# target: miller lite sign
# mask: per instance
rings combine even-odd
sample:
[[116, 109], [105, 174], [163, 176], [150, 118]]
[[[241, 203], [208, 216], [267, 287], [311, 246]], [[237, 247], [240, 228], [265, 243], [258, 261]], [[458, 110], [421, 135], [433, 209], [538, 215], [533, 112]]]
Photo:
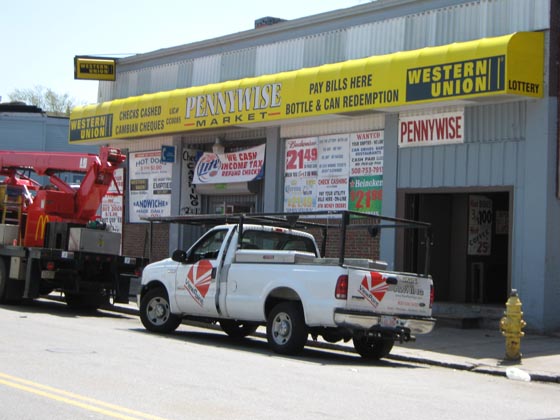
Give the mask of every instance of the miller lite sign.
[[218, 184], [240, 182], [248, 182], [253, 180], [262, 178], [265, 155], [265, 144], [251, 148], [236, 152], [219, 154], [207, 152], [202, 154], [196, 165], [193, 180], [193, 184]]
[[204, 153], [198, 162], [196, 166], [195, 173], [195, 177], [197, 177], [200, 182], [198, 183], [206, 183], [210, 181], [217, 176], [221, 168], [221, 161], [218, 154], [212, 153]]

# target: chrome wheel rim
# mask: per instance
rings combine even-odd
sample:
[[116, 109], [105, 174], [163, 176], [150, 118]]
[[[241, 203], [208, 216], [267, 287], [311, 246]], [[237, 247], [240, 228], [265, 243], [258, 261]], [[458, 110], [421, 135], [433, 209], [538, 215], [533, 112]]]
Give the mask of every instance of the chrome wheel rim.
[[160, 326], [166, 323], [170, 316], [170, 311], [169, 304], [165, 298], [159, 297], [153, 297], [148, 303], [146, 309], [146, 313], [147, 317], [153, 325]]
[[275, 343], [279, 345], [284, 345], [290, 340], [292, 333], [292, 321], [290, 316], [286, 313], [283, 312], [276, 315], [273, 321], [272, 328], [272, 337]]

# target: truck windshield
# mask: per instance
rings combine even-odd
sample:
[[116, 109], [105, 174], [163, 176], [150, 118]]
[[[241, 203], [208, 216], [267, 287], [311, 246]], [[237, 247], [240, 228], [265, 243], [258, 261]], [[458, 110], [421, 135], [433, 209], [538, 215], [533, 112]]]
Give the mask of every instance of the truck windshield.
[[256, 230], [244, 230], [241, 248], [244, 249], [281, 250], [293, 250], [313, 253], [313, 254], [317, 255], [315, 245], [312, 239], [302, 236], [301, 236], [278, 232], [271, 232]]

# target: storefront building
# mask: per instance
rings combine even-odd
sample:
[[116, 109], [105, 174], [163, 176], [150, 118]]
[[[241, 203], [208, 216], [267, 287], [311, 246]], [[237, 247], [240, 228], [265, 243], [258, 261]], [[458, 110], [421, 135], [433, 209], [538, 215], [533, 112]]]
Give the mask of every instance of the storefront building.
[[[310, 211], [321, 209], [349, 209], [432, 222], [434, 229], [432, 266], [437, 302], [467, 306], [475, 312], [494, 305], [503, 305], [512, 287], [519, 290], [529, 328], [545, 332], [560, 328], [560, 262], [560, 209], [558, 189], [558, 105], [558, 9], [551, 0], [414, 1], [380, 1], [246, 31], [237, 34], [118, 60], [116, 82], [100, 82], [99, 104], [73, 109], [70, 124], [70, 144], [109, 144], [128, 150], [123, 249], [127, 253], [145, 253], [147, 229], [142, 216], [199, 213]], [[394, 268], [415, 270], [423, 259], [416, 237], [382, 232], [379, 253]], [[167, 256], [170, 250], [187, 245], [199, 232], [157, 225], [155, 259]]]

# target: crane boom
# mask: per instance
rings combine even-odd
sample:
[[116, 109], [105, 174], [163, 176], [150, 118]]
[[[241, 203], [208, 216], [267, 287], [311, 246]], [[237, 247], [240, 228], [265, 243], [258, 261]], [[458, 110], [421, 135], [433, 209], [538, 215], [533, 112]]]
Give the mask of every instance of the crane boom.
[[[86, 153], [62, 152], [42, 152], [0, 151], [0, 175], [7, 176], [2, 183], [13, 186], [20, 186], [23, 190], [30, 189], [36, 192], [35, 198], [29, 197], [25, 206], [26, 220], [24, 246], [43, 246], [45, 223], [56, 221], [80, 224], [85, 224], [95, 216], [103, 198], [112, 184], [116, 185], [114, 178], [114, 171], [125, 161], [126, 157], [119, 149], [101, 146], [99, 155]], [[84, 177], [79, 187], [75, 189], [58, 175], [66, 172], [83, 173]], [[41, 176], [49, 176], [50, 186], [40, 186], [27, 176], [23, 175], [21, 171], [31, 171]]]

